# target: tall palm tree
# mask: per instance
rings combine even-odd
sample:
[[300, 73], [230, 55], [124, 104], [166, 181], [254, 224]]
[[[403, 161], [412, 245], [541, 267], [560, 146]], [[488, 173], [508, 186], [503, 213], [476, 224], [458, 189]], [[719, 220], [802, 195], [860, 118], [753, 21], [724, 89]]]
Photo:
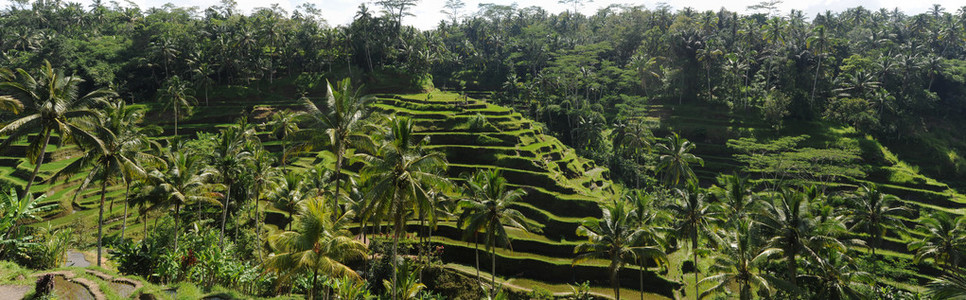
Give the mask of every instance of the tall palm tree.
[[959, 274], [944, 275], [937, 279], [936, 279], [929, 283], [927, 292], [926, 293], [930, 299], [934, 299], [939, 300], [939, 299], [958, 300], [966, 299], [966, 279], [960, 271]]
[[[398, 256], [398, 241], [405, 227], [404, 217], [412, 212], [431, 211], [435, 210], [428, 191], [432, 188], [447, 185], [449, 180], [440, 175], [446, 168], [446, 156], [438, 152], [425, 152], [422, 147], [428, 142], [428, 138], [418, 139], [413, 135], [413, 121], [404, 117], [389, 116], [388, 128], [382, 128], [380, 143], [366, 142], [363, 147], [369, 154], [361, 156], [367, 164], [361, 171], [361, 179], [368, 187], [365, 198], [371, 201], [365, 206], [363, 220], [374, 219], [374, 224], [380, 224], [383, 218], [389, 218], [394, 225], [392, 250], [394, 259]], [[395, 289], [397, 273], [394, 265], [393, 278], [393, 289]], [[430, 218], [435, 218], [435, 214], [429, 214]], [[393, 295], [398, 294], [393, 290]]]
[[174, 249], [178, 250], [178, 238], [180, 231], [180, 212], [182, 206], [197, 203], [206, 203], [216, 205], [222, 205], [217, 201], [218, 196], [215, 190], [221, 189], [221, 185], [209, 183], [215, 177], [217, 172], [209, 168], [205, 168], [203, 158], [199, 156], [180, 150], [174, 151], [168, 150], [165, 157], [167, 168], [152, 170], [149, 174], [148, 180], [150, 184], [143, 193], [161, 195], [161, 206], [175, 205], [175, 230]]
[[770, 248], [779, 249], [779, 253], [784, 256], [787, 268], [785, 280], [795, 285], [798, 277], [798, 256], [804, 257], [818, 261], [822, 259], [826, 249], [833, 249], [837, 252], [843, 252], [847, 250], [845, 244], [830, 235], [819, 219], [815, 217], [811, 210], [810, 200], [807, 193], [796, 191], [790, 188], [782, 188], [771, 202], [764, 202], [761, 213], [754, 218], [769, 236], [765, 242], [765, 246]]
[[221, 130], [216, 144], [214, 149], [214, 166], [221, 178], [222, 182], [226, 188], [222, 210], [222, 214], [219, 238], [219, 244], [222, 248], [224, 244], [224, 233], [227, 215], [231, 202], [231, 190], [235, 182], [239, 180], [245, 168], [245, 164], [251, 159], [251, 154], [245, 146], [254, 139], [255, 129], [248, 123], [246, 118], [243, 117], [238, 123]]
[[[277, 169], [272, 166], [274, 160], [269, 152], [259, 146], [251, 151], [251, 159], [249, 162], [247, 171], [251, 178], [251, 194], [255, 208], [255, 228], [256, 240], [259, 244], [258, 249], [262, 249], [261, 245], [261, 215], [259, 211], [259, 202], [262, 198], [266, 187], [271, 186], [271, 181], [277, 172]], [[259, 260], [263, 251], [259, 250]]]
[[94, 146], [103, 151], [103, 145], [89, 129], [95, 126], [94, 121], [99, 115], [90, 107], [116, 94], [108, 89], [99, 89], [84, 95], [79, 95], [79, 84], [83, 82], [81, 78], [73, 76], [64, 76], [61, 70], [56, 70], [46, 61], [35, 77], [23, 69], [12, 71], [8, 69], [0, 69], [0, 91], [10, 94], [4, 99], [2, 107], [17, 112], [22, 111], [25, 115], [8, 123], [0, 129], [0, 136], [8, 137], [0, 144], [0, 149], [5, 149], [12, 143], [31, 133], [39, 133], [38, 138], [31, 141], [26, 156], [35, 166], [20, 197], [23, 198], [28, 195], [43, 162], [46, 150], [52, 134], [56, 133], [61, 136], [62, 143], [66, 140], [87, 141], [89, 145]]
[[350, 139], [363, 127], [364, 105], [370, 98], [360, 96], [361, 88], [352, 89], [351, 80], [347, 78], [339, 82], [336, 89], [327, 81], [327, 93], [325, 106], [320, 107], [307, 98], [302, 99], [307, 111], [302, 117], [306, 123], [310, 123], [309, 127], [303, 129], [299, 134], [305, 142], [302, 147], [306, 150], [327, 147], [335, 156], [335, 193], [336, 197], [333, 202], [337, 207], [339, 200], [343, 165], [345, 153], [350, 144]]
[[695, 277], [695, 294], [698, 294], [698, 277], [700, 271], [698, 261], [698, 256], [699, 244], [701, 236], [713, 236], [712, 226], [716, 219], [721, 213], [713, 210], [712, 206], [706, 202], [704, 193], [689, 190], [675, 189], [678, 197], [671, 203], [666, 206], [669, 214], [676, 217], [672, 225], [673, 229], [679, 234], [680, 239], [691, 241], [691, 249], [693, 257]]
[[658, 170], [664, 173], [663, 179], [664, 183], [671, 186], [675, 186], [682, 182], [689, 183], [693, 183], [698, 180], [691, 166], [693, 164], [705, 165], [703, 159], [694, 155], [689, 152], [695, 148], [695, 145], [686, 139], [681, 137], [676, 132], [666, 138], [666, 142], [657, 145], [657, 149], [662, 154], [659, 159]]
[[718, 184], [722, 186], [718, 188], [713, 188], [713, 193], [718, 200], [726, 216], [728, 216], [730, 221], [743, 218], [755, 210], [758, 200], [753, 191], [755, 185], [749, 181], [748, 178], [737, 174], [731, 175], [722, 175], [717, 178]]
[[273, 114], [271, 124], [271, 131], [273, 136], [282, 142], [282, 156], [280, 160], [280, 164], [283, 170], [287, 161], [288, 147], [287, 147], [289, 138], [299, 130], [297, 119], [300, 115], [300, 113], [293, 112], [289, 110], [286, 110]]
[[461, 228], [464, 224], [464, 240], [481, 233], [485, 233], [485, 244], [491, 255], [491, 281], [492, 295], [496, 295], [497, 287], [495, 280], [496, 268], [495, 246], [499, 243], [506, 245], [510, 245], [510, 238], [505, 226], [521, 229], [527, 231], [530, 227], [521, 213], [510, 207], [526, 194], [522, 189], [509, 189], [499, 170], [479, 170], [466, 184], [466, 193], [469, 197], [459, 201], [459, 206], [463, 208], [458, 224]]
[[275, 178], [272, 182], [272, 188], [268, 193], [267, 198], [272, 202], [274, 207], [285, 212], [289, 213], [289, 221], [286, 227], [290, 227], [295, 220], [295, 215], [298, 211], [299, 204], [305, 200], [310, 198], [306, 190], [304, 182], [304, 177], [302, 173], [287, 173]]
[[81, 143], [81, 147], [87, 150], [83, 156], [67, 165], [53, 176], [54, 180], [65, 179], [86, 169], [90, 169], [88, 174], [77, 190], [74, 197], [86, 188], [95, 180], [101, 180], [100, 201], [98, 219], [98, 244], [97, 265], [100, 266], [101, 260], [103, 216], [108, 183], [127, 182], [135, 178], [144, 178], [147, 173], [141, 164], [162, 164], [160, 158], [138, 151], [144, 141], [139, 139], [130, 139], [130, 136], [117, 136], [111, 129], [120, 131], [126, 130], [118, 119], [131, 111], [123, 111], [125, 107], [121, 102], [116, 102], [107, 106], [105, 110], [106, 116], [98, 118], [99, 124], [94, 128], [93, 132], [99, 143], [92, 145]]
[[367, 248], [365, 244], [352, 238], [344, 227], [349, 221], [349, 215], [343, 215], [334, 219], [329, 216], [330, 211], [325, 208], [324, 201], [317, 198], [303, 203], [298, 219], [297, 231], [287, 231], [271, 237], [269, 243], [276, 253], [268, 258], [265, 264], [268, 269], [278, 273], [282, 282], [288, 282], [307, 272], [312, 272], [312, 279], [310, 299], [318, 299], [317, 280], [320, 273], [335, 278], [347, 276], [356, 280], [361, 280], [360, 276], [353, 270], [344, 264], [349, 261], [366, 258]]
[[966, 233], [966, 218], [962, 217], [955, 218], [949, 214], [944, 212], [934, 212], [929, 215], [920, 219], [917, 227], [917, 231], [925, 233], [924, 237], [920, 240], [913, 242], [908, 245], [910, 251], [915, 251], [915, 260], [917, 263], [923, 259], [928, 257], [933, 259], [935, 263], [941, 266], [944, 271], [949, 271], [950, 267], [958, 268], [961, 260], [966, 254]]
[[[669, 230], [662, 225], [667, 224], [667, 216], [664, 211], [656, 207], [654, 201], [655, 197], [640, 190], [637, 190], [624, 195], [623, 200], [633, 206], [632, 217], [633, 215], [633, 224], [640, 230], [644, 232], [643, 239], [644, 244], [666, 250], [668, 246], [663, 234]], [[640, 298], [644, 299], [644, 271], [649, 261], [654, 258], [644, 257], [638, 257], [637, 262], [639, 266]], [[655, 264], [661, 264], [660, 260], [654, 259]], [[664, 266], [667, 267], [666, 261]]]
[[188, 85], [188, 83], [182, 80], [176, 75], [166, 80], [159, 92], [159, 98], [164, 104], [165, 110], [170, 109], [174, 110], [174, 136], [178, 137], [178, 122], [182, 116], [181, 117], [180, 111], [190, 111], [193, 105], [195, 105], [197, 101], [194, 95], [194, 91]]
[[781, 250], [776, 248], [766, 248], [757, 243], [760, 239], [751, 228], [751, 220], [741, 218], [735, 226], [735, 230], [727, 233], [728, 237], [722, 242], [721, 255], [716, 256], [712, 265], [708, 270], [715, 274], [704, 278], [700, 281], [696, 282], [696, 286], [707, 283], [716, 284], [701, 294], [696, 294], [697, 299], [702, 299], [726, 289], [737, 289], [738, 298], [742, 300], [749, 300], [753, 298], [757, 291], [772, 294], [779, 287], [783, 287], [788, 290], [794, 290], [795, 286], [767, 273], [764, 269], [768, 262], [770, 256], [777, 254]]
[[[892, 203], [898, 199], [894, 196], [882, 193], [878, 189], [876, 185], [871, 184], [860, 187], [852, 199], [854, 208], [847, 217], [851, 224], [850, 231], [861, 231], [867, 233], [869, 236], [868, 244], [874, 261], [876, 256], [875, 251], [886, 232], [887, 228], [903, 228], [904, 226], [899, 217], [907, 214], [909, 210], [902, 206], [894, 207]], [[877, 276], [876, 271], [877, 267], [873, 267], [873, 276]]]
[[[120, 100], [111, 103], [103, 109], [102, 126], [115, 134], [116, 140], [120, 145], [122, 156], [133, 158], [142, 170], [149, 171], [145, 167], [157, 167], [164, 164], [164, 160], [152, 153], [160, 153], [161, 145], [149, 139], [147, 135], [160, 133], [160, 128], [156, 126], [144, 126], [140, 124], [144, 115], [144, 108], [128, 106], [124, 101]], [[120, 238], [124, 239], [128, 213], [130, 188], [133, 181], [146, 179], [146, 172], [133, 174], [121, 173], [121, 178], [125, 184], [124, 209]], [[111, 145], [104, 144], [109, 149]], [[112, 198], [111, 210], [114, 202]]]
[[858, 269], [853, 262], [852, 258], [848, 256], [845, 252], [830, 252], [822, 256], [821, 260], [806, 260], [806, 267], [815, 271], [810, 274], [804, 274], [798, 277], [804, 282], [809, 283], [818, 288], [814, 291], [817, 299], [822, 299], [836, 300], [845, 299], [867, 299], [869, 296], [862, 293], [871, 278], [869, 274]]
[[663, 250], [647, 241], [652, 239], [648, 232], [635, 224], [635, 211], [625, 208], [625, 203], [621, 201], [614, 201], [611, 205], [602, 207], [603, 215], [601, 219], [592, 219], [584, 221], [577, 230], [578, 235], [588, 237], [587, 241], [577, 245], [574, 250], [575, 255], [574, 264], [594, 258], [607, 259], [611, 261], [609, 266], [610, 280], [616, 299], [620, 299], [619, 272], [622, 267], [629, 262], [633, 262], [648, 258], [652, 259], [667, 265], [667, 257]]

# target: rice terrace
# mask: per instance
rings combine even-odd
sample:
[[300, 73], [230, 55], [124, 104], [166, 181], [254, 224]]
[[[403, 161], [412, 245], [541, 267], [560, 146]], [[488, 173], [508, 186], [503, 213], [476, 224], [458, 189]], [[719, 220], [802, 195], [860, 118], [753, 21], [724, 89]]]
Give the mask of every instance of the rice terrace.
[[952, 1], [887, 7], [872, 1], [767, 1], [621, 3], [614, 0], [505, 1], [425, 0], [242, 2], [80, 1], [0, 1], [0, 299], [907, 299], [966, 299], [966, 24], [966, 6]]

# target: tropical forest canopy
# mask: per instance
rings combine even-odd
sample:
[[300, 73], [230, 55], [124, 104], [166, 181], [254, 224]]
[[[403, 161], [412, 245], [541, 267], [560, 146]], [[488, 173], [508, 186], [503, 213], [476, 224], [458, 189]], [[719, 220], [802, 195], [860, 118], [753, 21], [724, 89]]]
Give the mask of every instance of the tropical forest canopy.
[[[442, 9], [450, 17], [431, 30], [403, 26], [417, 0], [383, 0], [359, 6], [350, 24], [330, 27], [320, 15], [327, 8], [307, 2], [289, 13], [276, 5], [242, 14], [233, 0], [203, 9], [170, 5], [143, 10], [134, 5], [23, 0], [0, 10], [0, 212], [0, 271], [28, 276], [64, 266], [66, 252], [87, 251], [109, 276], [139, 276], [139, 293], [166, 296], [165, 291], [232, 298], [287, 296], [342, 299], [614, 297], [637, 295], [652, 298], [908, 299], [966, 297], [966, 217], [966, 139], [966, 8], [934, 6], [924, 14], [908, 15], [899, 10], [854, 8], [807, 16], [802, 11], [778, 12], [774, 0], [755, 5], [756, 14], [613, 4], [590, 15], [514, 5], [481, 4], [471, 15], [461, 0], [448, 0]], [[34, 285], [22, 276], [0, 276], [0, 285]], [[40, 281], [25, 296], [47, 297]]]

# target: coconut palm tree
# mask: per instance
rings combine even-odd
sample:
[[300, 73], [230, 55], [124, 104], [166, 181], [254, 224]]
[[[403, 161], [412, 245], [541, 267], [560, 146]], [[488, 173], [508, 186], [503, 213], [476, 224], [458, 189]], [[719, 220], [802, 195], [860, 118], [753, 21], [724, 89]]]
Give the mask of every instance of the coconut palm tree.
[[868, 299], [868, 295], [863, 294], [862, 290], [866, 289], [871, 277], [869, 273], [859, 270], [854, 264], [852, 259], [844, 252], [833, 251], [823, 255], [822, 259], [816, 260], [805, 260], [805, 268], [816, 271], [809, 274], [805, 274], [799, 275], [799, 279], [804, 283], [808, 283], [817, 288], [814, 292], [817, 299], [827, 299], [831, 300], [850, 299]]
[[[893, 207], [893, 202], [899, 199], [894, 196], [881, 193], [875, 185], [869, 184], [860, 187], [854, 196], [852, 197], [854, 209], [849, 210], [848, 220], [851, 225], [849, 230], [854, 231], [861, 231], [867, 233], [869, 236], [868, 244], [874, 261], [876, 256], [875, 251], [886, 232], [887, 228], [903, 228], [904, 226], [899, 216], [908, 215], [909, 209], [902, 206]], [[876, 276], [875, 272], [878, 267], [873, 267], [873, 276]]]
[[305, 187], [303, 174], [299, 173], [287, 173], [275, 178], [272, 182], [272, 188], [268, 193], [267, 198], [272, 202], [274, 207], [289, 214], [289, 221], [286, 227], [289, 229], [292, 224], [295, 220], [295, 215], [298, 211], [299, 204], [303, 201], [310, 198]]
[[961, 272], [956, 272], [960, 274], [944, 275], [939, 278], [934, 280], [928, 284], [928, 288], [926, 293], [929, 297], [929, 299], [934, 299], [961, 300], [966, 299], [966, 277], [963, 276]]
[[56, 70], [46, 61], [35, 76], [22, 69], [14, 71], [7, 69], [0, 69], [0, 91], [9, 94], [0, 106], [17, 113], [21, 112], [26, 114], [0, 128], [0, 136], [7, 136], [0, 146], [0, 150], [5, 149], [12, 143], [32, 133], [39, 133], [38, 137], [31, 142], [27, 151], [27, 159], [36, 165], [19, 197], [24, 198], [29, 192], [44, 161], [44, 156], [52, 134], [57, 133], [61, 138], [61, 143], [68, 140], [85, 141], [91, 146], [103, 151], [103, 145], [89, 129], [96, 125], [94, 121], [98, 118], [98, 114], [90, 108], [95, 104], [102, 103], [108, 98], [115, 95], [113, 91], [106, 89], [99, 89], [83, 95], [79, 95], [79, 86], [83, 81], [80, 77], [64, 76], [61, 70]]
[[697, 295], [697, 299], [703, 299], [711, 295], [725, 290], [736, 289], [739, 300], [751, 300], [758, 291], [771, 295], [779, 286], [787, 290], [796, 291], [795, 286], [769, 274], [763, 269], [768, 262], [770, 257], [777, 254], [782, 250], [775, 248], [764, 248], [757, 241], [761, 240], [751, 228], [751, 221], [747, 219], [741, 219], [735, 226], [735, 230], [726, 234], [727, 238], [721, 242], [720, 255], [716, 256], [709, 270], [713, 274], [696, 283], [696, 287], [706, 283], [715, 285], [702, 293]]
[[[276, 168], [272, 166], [274, 160], [270, 153], [261, 147], [257, 147], [251, 151], [251, 159], [249, 162], [247, 171], [251, 179], [251, 192], [250, 194], [253, 199], [255, 210], [255, 227], [256, 241], [261, 245], [261, 215], [259, 211], [259, 202], [262, 198], [266, 187], [271, 186], [271, 181], [277, 172]], [[258, 251], [260, 260], [262, 251]], [[262, 249], [260, 245], [258, 249]]]
[[167, 80], [158, 92], [159, 98], [164, 104], [165, 110], [170, 109], [174, 110], [174, 136], [178, 137], [178, 122], [182, 116], [180, 111], [190, 111], [197, 101], [194, 95], [194, 90], [189, 87], [187, 82], [183, 81], [176, 75]]
[[143, 187], [142, 194], [153, 194], [162, 197], [159, 204], [163, 206], [174, 205], [175, 211], [175, 238], [174, 249], [178, 250], [178, 238], [180, 231], [180, 211], [182, 206], [197, 203], [207, 203], [215, 205], [222, 205], [217, 199], [219, 195], [215, 191], [224, 188], [220, 185], [209, 183], [217, 175], [216, 171], [209, 168], [205, 168], [203, 158], [200, 156], [188, 153], [182, 150], [173, 151], [167, 150], [165, 156], [166, 168], [152, 170], [148, 175], [148, 181], [150, 185]]
[[132, 140], [129, 136], [118, 136], [110, 129], [121, 131], [126, 130], [118, 119], [131, 112], [124, 111], [125, 107], [120, 101], [108, 105], [104, 112], [108, 115], [97, 119], [99, 123], [93, 130], [93, 134], [97, 137], [98, 143], [92, 145], [85, 143], [80, 143], [81, 148], [86, 150], [84, 155], [69, 164], [59, 171], [52, 177], [54, 180], [65, 179], [84, 170], [90, 169], [88, 174], [77, 190], [74, 197], [89, 186], [93, 181], [99, 179], [101, 183], [98, 219], [98, 244], [97, 265], [100, 266], [101, 262], [103, 216], [108, 183], [128, 182], [135, 178], [145, 178], [147, 173], [141, 164], [153, 165], [163, 163], [160, 158], [139, 151], [145, 141], [136, 138]]
[[[361, 87], [352, 90], [351, 80], [347, 78], [339, 82], [336, 89], [327, 81], [327, 93], [325, 105], [321, 107], [307, 98], [302, 99], [307, 112], [299, 117], [309, 124], [306, 128], [302, 129], [298, 134], [304, 142], [300, 148], [307, 150], [326, 148], [335, 155], [335, 195], [341, 195], [339, 191], [345, 154], [350, 144], [350, 139], [363, 127], [364, 105], [371, 97], [360, 97]], [[338, 197], [332, 202], [337, 206], [340, 201]]]
[[730, 175], [722, 175], [717, 178], [718, 184], [722, 187], [712, 187], [713, 193], [719, 201], [719, 203], [725, 215], [728, 216], [730, 221], [743, 218], [755, 210], [758, 200], [754, 192], [754, 184], [747, 179], [749, 178], [736, 174]]
[[[695, 294], [698, 294], [698, 277], [700, 271], [698, 261], [699, 241], [702, 236], [713, 236], [712, 227], [713, 223], [716, 222], [720, 212], [714, 211], [712, 207], [705, 199], [705, 194], [698, 191], [675, 189], [677, 196], [674, 201], [665, 207], [669, 215], [676, 216], [671, 226], [679, 235], [680, 239], [691, 241], [691, 249], [693, 257], [695, 282]], [[698, 189], [694, 187], [691, 189]]]
[[242, 117], [237, 123], [221, 130], [216, 144], [214, 148], [214, 166], [220, 176], [222, 182], [226, 188], [222, 210], [222, 214], [219, 238], [219, 244], [222, 248], [224, 244], [224, 233], [227, 215], [231, 202], [231, 190], [235, 182], [238, 181], [245, 169], [247, 163], [251, 158], [251, 154], [246, 147], [248, 143], [254, 139], [255, 129], [248, 123], [246, 118]]
[[281, 111], [272, 115], [271, 128], [271, 132], [274, 137], [282, 142], [282, 155], [280, 160], [280, 164], [283, 169], [283, 171], [287, 161], [288, 150], [288, 146], [287, 148], [289, 137], [299, 131], [297, 120], [300, 115], [300, 113], [293, 112], [289, 110]]
[[506, 181], [498, 170], [479, 170], [466, 184], [466, 194], [471, 196], [459, 201], [462, 212], [459, 219], [458, 226], [464, 228], [464, 240], [481, 233], [485, 234], [485, 244], [491, 255], [491, 281], [492, 295], [495, 295], [497, 286], [495, 281], [496, 265], [495, 247], [499, 244], [510, 245], [510, 238], [505, 226], [521, 229], [527, 231], [530, 227], [521, 213], [510, 207], [526, 194], [522, 189], [508, 189]]
[[949, 271], [951, 267], [958, 268], [961, 260], [966, 254], [966, 226], [966, 218], [961, 217], [955, 218], [948, 213], [936, 211], [920, 219], [916, 231], [925, 233], [922, 239], [911, 243], [908, 246], [909, 250], [915, 252], [915, 262], [919, 262], [924, 258], [932, 258], [936, 264], [940, 265], [944, 271]]
[[575, 255], [574, 264], [594, 258], [607, 259], [611, 261], [608, 268], [612, 287], [616, 298], [620, 300], [619, 272], [622, 267], [629, 262], [635, 262], [647, 257], [667, 265], [667, 257], [663, 250], [653, 244], [647, 243], [652, 237], [644, 230], [635, 223], [634, 211], [626, 208], [623, 201], [614, 201], [611, 205], [602, 207], [603, 215], [601, 219], [592, 219], [584, 221], [577, 230], [578, 235], [587, 237], [587, 241], [577, 245], [574, 250]]
[[352, 239], [344, 225], [348, 223], [351, 216], [343, 215], [333, 219], [329, 215], [330, 211], [326, 209], [323, 200], [318, 198], [303, 202], [298, 219], [297, 231], [287, 231], [271, 237], [269, 243], [276, 253], [268, 258], [265, 263], [266, 268], [279, 274], [280, 282], [290, 282], [305, 272], [312, 272], [312, 278], [310, 300], [319, 298], [317, 281], [320, 273], [327, 276], [336, 278], [346, 276], [361, 281], [361, 277], [353, 270], [344, 264], [349, 261], [365, 258], [368, 251], [366, 245], [359, 241]]
[[[398, 254], [398, 241], [404, 230], [405, 218], [408, 214], [434, 210], [428, 190], [450, 184], [442, 174], [446, 166], [445, 154], [437, 152], [425, 152], [422, 147], [428, 142], [428, 138], [418, 139], [413, 136], [413, 121], [404, 117], [389, 116], [388, 127], [383, 127], [380, 135], [382, 139], [379, 143], [367, 139], [363, 146], [367, 153], [361, 156], [367, 165], [361, 169], [360, 178], [368, 188], [365, 199], [370, 199], [363, 211], [363, 220], [373, 219], [375, 224], [380, 224], [384, 218], [390, 219], [394, 225], [392, 250], [394, 261]], [[393, 289], [395, 290], [397, 273], [394, 265], [393, 278]], [[435, 218], [435, 214], [429, 214], [430, 218]], [[393, 290], [394, 297], [398, 294]]]
[[[634, 207], [631, 214], [633, 217], [633, 223], [639, 230], [643, 231], [643, 244], [655, 247], [659, 249], [667, 249], [668, 245], [663, 236], [669, 229], [659, 225], [667, 224], [666, 215], [662, 210], [655, 207], [654, 201], [655, 197], [640, 190], [637, 190], [623, 195], [623, 200]], [[640, 298], [644, 299], [644, 272], [649, 261], [654, 261], [656, 265], [661, 265], [661, 260], [649, 257], [638, 257], [640, 288]], [[664, 266], [667, 267], [666, 260]]]
[[663, 153], [660, 157], [657, 169], [664, 173], [663, 180], [666, 185], [675, 186], [682, 182], [689, 183], [694, 183], [698, 180], [691, 166], [693, 164], [705, 165], [703, 159], [694, 155], [689, 152], [695, 148], [695, 145], [686, 139], [681, 137], [676, 132], [666, 138], [666, 142], [657, 144], [658, 152]]
[[[847, 250], [846, 245], [834, 237], [825, 229], [829, 229], [812, 212], [810, 204], [814, 199], [810, 199], [809, 195], [819, 195], [815, 193], [800, 192], [789, 188], [782, 188], [771, 202], [765, 202], [760, 214], [756, 214], [755, 220], [769, 236], [764, 243], [766, 247], [780, 249], [780, 254], [785, 257], [787, 278], [783, 279], [795, 285], [798, 277], [798, 256], [819, 261], [829, 248], [837, 252], [843, 252]], [[815, 190], [813, 185], [810, 189]]]

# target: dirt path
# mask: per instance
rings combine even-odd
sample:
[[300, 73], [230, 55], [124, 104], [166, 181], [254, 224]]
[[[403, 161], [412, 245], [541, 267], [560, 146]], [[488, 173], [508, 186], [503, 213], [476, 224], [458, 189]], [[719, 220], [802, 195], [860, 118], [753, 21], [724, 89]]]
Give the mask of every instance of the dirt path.
[[6, 300], [7, 299], [22, 299], [25, 295], [30, 289], [30, 286], [10, 285], [0, 285], [0, 299]]
[[73, 250], [69, 250], [67, 253], [67, 259], [64, 264], [65, 267], [86, 267], [90, 266], [90, 262], [86, 259], [84, 254], [80, 252]]

